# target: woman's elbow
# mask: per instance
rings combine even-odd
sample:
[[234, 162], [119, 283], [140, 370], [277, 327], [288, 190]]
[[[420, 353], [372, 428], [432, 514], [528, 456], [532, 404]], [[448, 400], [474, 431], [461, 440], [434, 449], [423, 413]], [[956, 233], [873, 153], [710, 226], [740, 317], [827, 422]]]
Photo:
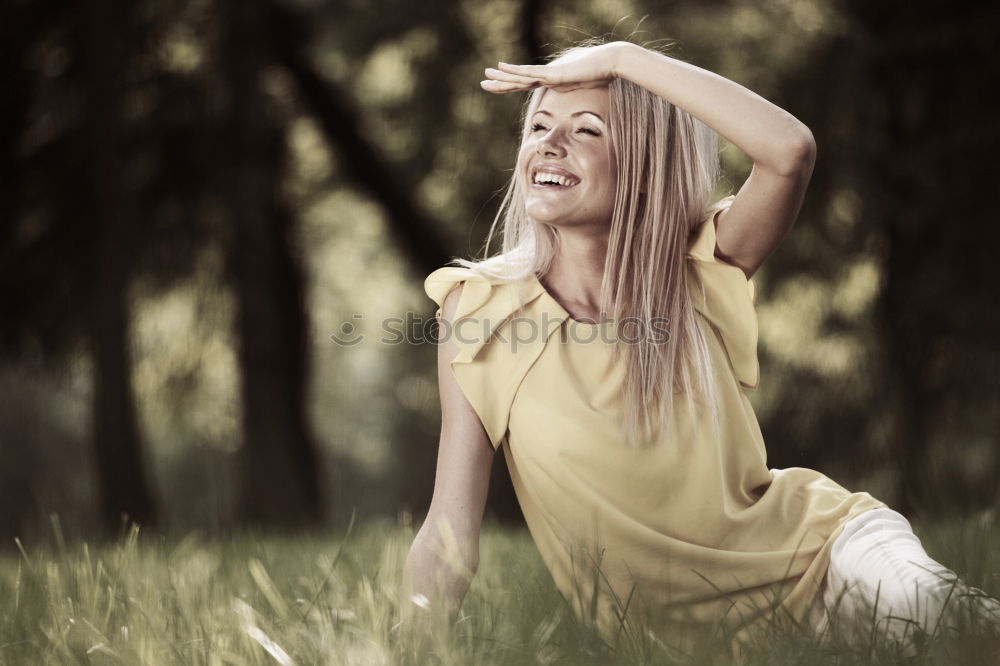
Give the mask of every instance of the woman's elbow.
[[804, 175], [811, 175], [816, 159], [817, 148], [815, 139], [811, 131], [806, 125], [800, 123], [789, 133], [782, 151], [783, 158], [778, 168], [779, 175], [790, 177], [798, 177]]

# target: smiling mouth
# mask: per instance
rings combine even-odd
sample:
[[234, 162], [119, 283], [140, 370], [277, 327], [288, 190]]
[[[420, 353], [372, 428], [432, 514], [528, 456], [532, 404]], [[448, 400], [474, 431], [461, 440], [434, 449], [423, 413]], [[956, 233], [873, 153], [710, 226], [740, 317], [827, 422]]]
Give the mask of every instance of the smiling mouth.
[[569, 172], [561, 169], [557, 170], [544, 168], [540, 168], [535, 170], [531, 183], [535, 186], [550, 188], [569, 188], [574, 187], [580, 183], [580, 179]]

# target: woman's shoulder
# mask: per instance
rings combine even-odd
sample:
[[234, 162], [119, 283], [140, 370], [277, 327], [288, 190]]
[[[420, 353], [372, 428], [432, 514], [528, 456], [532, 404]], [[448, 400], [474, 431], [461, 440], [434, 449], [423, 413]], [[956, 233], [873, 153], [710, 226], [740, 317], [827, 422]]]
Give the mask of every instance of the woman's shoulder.
[[693, 307], [715, 327], [721, 336], [735, 373], [742, 385], [748, 388], [756, 388], [759, 382], [759, 367], [757, 355], [758, 325], [755, 306], [756, 292], [754, 281], [747, 278], [742, 269], [715, 257], [716, 241], [715, 215], [730, 206], [736, 195], [730, 195], [719, 200], [710, 206], [692, 232], [688, 252], [689, 266], [692, 272], [688, 283]]
[[530, 284], [533, 273], [526, 262], [508, 253], [508, 255], [498, 255], [479, 262], [461, 261], [461, 265], [447, 265], [433, 271], [424, 279], [424, 291], [440, 308], [449, 294], [459, 285], [464, 283], [467, 287], [463, 292], [472, 292], [476, 295], [470, 299], [463, 297], [463, 301], [477, 301], [481, 303], [492, 296], [500, 286], [513, 286]]
[[457, 286], [463, 283], [473, 283], [489, 288], [499, 283], [503, 280], [496, 275], [475, 268], [464, 266], [443, 266], [430, 273], [424, 280], [424, 289], [426, 294], [440, 306], [449, 293]]
[[464, 284], [453, 313], [447, 323], [442, 321], [437, 333], [439, 343], [443, 336], [449, 336], [459, 349], [450, 364], [454, 376], [465, 396], [481, 419], [494, 448], [498, 447], [506, 431], [510, 408], [516, 389], [544, 346], [548, 336], [544, 334], [525, 337], [508, 335], [505, 328], [520, 317], [538, 317], [540, 312], [539, 299], [541, 287], [531, 270], [518, 272], [512, 269], [519, 267], [501, 259], [494, 258], [475, 265], [446, 266], [437, 269], [427, 276], [424, 285], [426, 293], [440, 306], [435, 316], [440, 319], [445, 300], [457, 285]]
[[735, 195], [729, 195], [716, 201], [706, 209], [691, 232], [688, 245], [688, 256], [693, 259], [714, 263], [720, 261], [715, 257], [716, 237], [716, 227], [715, 222], [717, 214], [729, 208], [735, 198]]

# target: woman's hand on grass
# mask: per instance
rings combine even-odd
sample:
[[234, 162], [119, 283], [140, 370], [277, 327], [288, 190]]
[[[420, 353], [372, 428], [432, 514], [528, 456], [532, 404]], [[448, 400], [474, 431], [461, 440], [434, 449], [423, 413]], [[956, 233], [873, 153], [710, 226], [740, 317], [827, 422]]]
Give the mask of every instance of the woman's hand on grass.
[[395, 662], [396, 666], [408, 666], [412, 664], [422, 664], [430, 650], [431, 638], [433, 631], [433, 622], [427, 607], [421, 602], [426, 602], [426, 598], [421, 595], [415, 595], [412, 599], [404, 602], [400, 609], [400, 618], [398, 623], [391, 628], [390, 633], [395, 637], [396, 658]]
[[543, 65], [515, 65], [499, 62], [498, 69], [488, 68], [484, 71], [489, 78], [481, 82], [481, 87], [488, 92], [499, 94], [531, 90], [538, 87], [548, 87], [561, 92], [582, 88], [590, 88], [604, 86], [617, 76], [618, 64], [623, 52], [635, 45], [624, 42], [613, 42], [573, 54], [556, 62]]

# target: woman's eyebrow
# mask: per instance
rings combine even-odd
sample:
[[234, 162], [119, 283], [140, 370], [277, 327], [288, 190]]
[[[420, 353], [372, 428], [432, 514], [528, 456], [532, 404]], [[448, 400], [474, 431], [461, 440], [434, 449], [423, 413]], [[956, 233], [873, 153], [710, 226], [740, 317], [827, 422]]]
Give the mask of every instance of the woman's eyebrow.
[[[589, 114], [594, 116], [603, 123], [604, 119], [598, 114], [595, 112], [587, 110], [582, 110], [571, 114], [571, 117], [576, 117], [585, 114]], [[539, 114], [543, 114], [547, 116], [552, 117], [551, 113], [545, 110], [539, 110], [535, 112], [535, 115]]]

